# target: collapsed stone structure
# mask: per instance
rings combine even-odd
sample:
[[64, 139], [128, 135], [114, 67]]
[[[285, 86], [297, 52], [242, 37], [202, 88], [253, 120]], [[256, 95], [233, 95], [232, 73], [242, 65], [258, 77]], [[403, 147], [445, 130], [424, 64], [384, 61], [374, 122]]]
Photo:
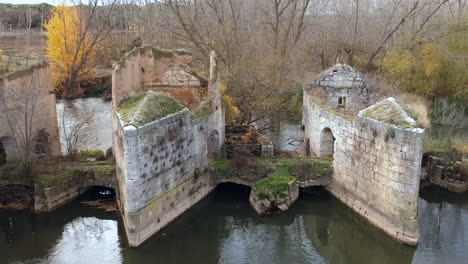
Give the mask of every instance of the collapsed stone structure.
[[[302, 150], [305, 155], [328, 156], [333, 158], [333, 176], [326, 188], [336, 197], [370, 222], [397, 240], [410, 245], [417, 244], [419, 234], [418, 227], [418, 196], [421, 162], [423, 152], [422, 129], [418, 128], [415, 121], [399, 106], [395, 99], [389, 98], [367, 108], [367, 82], [364, 76], [350, 66], [339, 64], [326, 71], [304, 89], [303, 116], [303, 126], [304, 134]], [[361, 110], [357, 116], [352, 117], [341, 114], [347, 112], [348, 108]]]
[[[18, 148], [24, 145], [27, 137], [32, 139], [32, 150], [37, 156], [48, 155], [56, 155], [60, 154], [60, 144], [57, 120], [56, 105], [56, 101], [52, 86], [51, 73], [49, 65], [45, 62], [28, 67], [29, 68], [10, 73], [0, 77], [0, 164], [6, 162], [13, 162], [19, 160]], [[24, 120], [27, 119], [27, 126]]]
[[[207, 175], [208, 161], [217, 157], [224, 139], [225, 121], [221, 101], [216, 54], [212, 53], [210, 59], [210, 75], [208, 83], [191, 71], [191, 55], [184, 51], [173, 51], [161, 50], [149, 47], [140, 47], [132, 50], [119, 62], [114, 65], [112, 80], [113, 106], [112, 115], [114, 150], [117, 168], [117, 177], [119, 185], [119, 202], [129, 246], [137, 246], [208, 194], [215, 186]], [[158, 111], [163, 108], [167, 108], [162, 117], [143, 123], [145, 111]], [[144, 99], [135, 103], [135, 96], [146, 98], [152, 97], [158, 105], [146, 104]], [[208, 85], [206, 98], [203, 95], [204, 85]], [[128, 120], [126, 114], [137, 109]], [[142, 94], [149, 90], [157, 92]]]

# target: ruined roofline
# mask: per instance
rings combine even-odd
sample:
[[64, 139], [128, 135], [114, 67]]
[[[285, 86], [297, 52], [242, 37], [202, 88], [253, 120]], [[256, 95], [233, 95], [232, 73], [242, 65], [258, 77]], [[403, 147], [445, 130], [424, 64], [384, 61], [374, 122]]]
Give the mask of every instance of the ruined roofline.
[[358, 112], [358, 117], [363, 118], [374, 120], [374, 121], [394, 126], [399, 129], [410, 130], [416, 133], [423, 133], [425, 129], [419, 127], [416, 121], [399, 105], [394, 97], [389, 97]]
[[[316, 75], [313, 80], [309, 82], [304, 85], [304, 90], [309, 90], [316, 87], [344, 88], [366, 88], [368, 81], [366, 76], [355, 68], [346, 64], [338, 63]], [[342, 82], [342, 85], [338, 85], [336, 84]], [[333, 82], [337, 82], [334, 85]], [[338, 74], [333, 74], [335, 72]]]
[[6, 73], [4, 75], [0, 75], [0, 81], [2, 81], [6, 79], [9, 81], [25, 76], [34, 72], [34, 70], [39, 69], [45, 67], [49, 67], [49, 63], [45, 60], [41, 61], [33, 64], [25, 68], [17, 70], [12, 72]]
[[126, 53], [117, 61], [113, 63], [112, 70], [119, 70], [126, 62], [129, 58], [137, 54], [138, 53], [142, 53], [147, 51], [151, 51], [153, 56], [153, 59], [157, 60], [163, 58], [173, 58], [175, 53], [176, 54], [180, 56], [187, 55], [193, 56], [192, 55], [192, 54], [189, 50], [180, 48], [181, 49], [168, 50], [170, 49], [165, 49], [154, 47], [150, 45], [146, 45], [146, 46], [135, 47]]

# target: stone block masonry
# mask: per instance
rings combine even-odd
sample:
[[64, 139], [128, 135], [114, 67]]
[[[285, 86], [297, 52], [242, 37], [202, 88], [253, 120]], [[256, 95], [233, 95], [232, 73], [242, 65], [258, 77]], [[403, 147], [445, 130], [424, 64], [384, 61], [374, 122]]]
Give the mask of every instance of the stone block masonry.
[[385, 104], [394, 107], [394, 99], [389, 99], [361, 111], [356, 118], [348, 119], [318, 105], [314, 103], [313, 95], [307, 89], [304, 93], [303, 123], [304, 128], [303, 153], [308, 154], [314, 154], [320, 157], [325, 156], [332, 156], [334, 173], [331, 182], [326, 188], [336, 197], [370, 222], [400, 242], [416, 246], [419, 237], [418, 224], [418, 196], [421, 164], [423, 149], [422, 129], [413, 127], [413, 120], [406, 116], [399, 107], [392, 108], [392, 113], [400, 113], [405, 121], [405, 128], [401, 128], [396, 124], [375, 119], [368, 115], [369, 110], [374, 111], [375, 107]]
[[[130, 246], [138, 246], [209, 193], [215, 186], [208, 174], [208, 164], [210, 157], [216, 156], [224, 140], [224, 113], [220, 103], [218, 74], [215, 70], [210, 77], [208, 95], [213, 111], [197, 119], [191, 119], [189, 110], [187, 108], [152, 122], [137, 127], [130, 125], [124, 126], [117, 111], [118, 102], [114, 101], [113, 110], [113, 136], [120, 196], [120, 207], [128, 240]], [[120, 89], [118, 83], [113, 83], [113, 94], [118, 98], [134, 95], [140, 91], [124, 88]], [[121, 68], [124, 63], [114, 70], [114, 80], [121, 78], [120, 74], [128, 71]], [[211, 68], [216, 66], [216, 57], [212, 53], [211, 62]], [[124, 91], [125, 96], [118, 95]], [[132, 61], [132, 57], [127, 58]]]

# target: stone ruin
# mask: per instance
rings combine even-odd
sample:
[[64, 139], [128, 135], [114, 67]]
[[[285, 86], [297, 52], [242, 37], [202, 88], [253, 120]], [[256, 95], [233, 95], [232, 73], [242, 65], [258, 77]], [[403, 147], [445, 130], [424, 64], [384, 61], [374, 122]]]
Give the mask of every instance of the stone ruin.
[[[53, 92], [50, 66], [44, 62], [13, 72], [0, 77], [0, 165], [7, 162], [15, 162], [20, 159], [17, 146], [16, 141], [21, 145], [20, 141], [24, 141], [25, 132], [30, 132], [33, 140], [32, 149], [36, 156], [40, 157], [46, 155], [56, 155], [60, 154], [60, 143], [57, 119], [55, 94]], [[25, 116], [32, 121], [31, 130], [23, 125]]]
[[222, 108], [216, 55], [212, 52], [210, 59], [210, 74], [208, 82], [191, 70], [191, 55], [184, 51], [170, 51], [157, 49], [150, 47], [140, 47], [132, 50], [119, 62], [114, 65], [112, 77], [112, 92], [113, 96], [112, 117], [114, 154], [116, 159], [119, 201], [125, 229], [130, 246], [137, 246], [154, 234], [213, 190], [215, 186], [207, 175], [209, 160], [215, 159], [219, 153], [224, 140], [224, 112]]
[[[417, 244], [419, 235], [418, 226], [418, 197], [421, 163], [423, 151], [423, 129], [418, 128], [417, 124], [402, 108], [394, 98], [389, 98], [367, 108], [368, 86], [366, 78], [351, 66], [338, 64], [318, 76], [316, 80], [305, 86], [303, 109], [303, 134], [302, 153], [308, 156], [329, 157], [333, 158], [333, 175], [331, 181], [326, 187], [332, 194], [371, 223], [399, 241], [411, 245]], [[357, 116], [343, 115], [360, 109]]]
[[337, 64], [323, 72], [314, 80], [304, 86], [304, 90], [314, 93], [316, 99], [320, 99], [324, 107], [342, 113], [353, 114], [367, 106], [369, 99], [369, 89], [366, 77], [361, 73], [352, 67], [344, 64]]

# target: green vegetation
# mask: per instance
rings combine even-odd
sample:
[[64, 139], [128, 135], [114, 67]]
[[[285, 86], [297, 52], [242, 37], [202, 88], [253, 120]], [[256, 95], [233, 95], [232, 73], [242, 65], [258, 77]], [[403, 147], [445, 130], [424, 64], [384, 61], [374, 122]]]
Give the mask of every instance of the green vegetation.
[[[269, 158], [249, 157], [248, 163], [250, 167], [263, 168], [275, 168], [276, 174], [274, 175], [280, 175], [285, 176], [290, 175], [295, 177], [300, 181], [315, 180], [321, 177], [328, 176], [333, 173], [332, 160], [328, 158], [294, 157], [295, 158], [276, 158], [278, 157]], [[222, 159], [217, 159], [211, 165], [211, 169], [218, 170], [236, 170], [236, 168], [231, 165], [230, 160]]]
[[102, 150], [98, 149], [94, 149], [92, 150], [85, 150], [80, 152], [80, 155], [84, 157], [96, 158], [97, 157], [104, 157], [104, 152]]
[[442, 128], [436, 127], [432, 127], [424, 132], [424, 152], [445, 152], [449, 151], [454, 148], [468, 155], [468, 129], [462, 129], [458, 130], [453, 133]]
[[92, 85], [91, 85], [87, 88], [86, 95], [92, 97], [97, 97], [107, 93], [110, 93], [112, 89], [112, 87], [111, 78], [107, 77], [106, 78], [102, 78], [98, 79], [96, 83]]
[[39, 185], [40, 186], [44, 188], [50, 187], [58, 184], [68, 182], [78, 178], [79, 175], [84, 173], [80, 171], [75, 169], [65, 169], [63, 170], [58, 170], [53, 172], [47, 173], [42, 173], [38, 175], [37, 174], [36, 180]]
[[369, 117], [375, 119], [379, 121], [388, 123], [396, 125], [396, 126], [404, 129], [411, 128], [416, 128], [415, 124], [411, 123], [407, 120], [405, 115], [402, 109], [398, 109], [391, 101], [386, 101], [379, 104], [367, 110], [363, 115], [365, 117]]
[[209, 115], [213, 113], [212, 106], [212, 100], [205, 100], [196, 108], [190, 111], [190, 115], [192, 120], [199, 119]]
[[398, 82], [400, 87], [404, 91], [431, 99], [442, 96], [449, 96], [455, 99], [466, 103], [468, 99], [468, 89], [464, 88], [468, 82], [468, 64], [456, 61], [456, 57], [463, 58], [463, 56], [452, 56], [458, 54], [466, 53], [466, 40], [457, 35], [449, 39], [449, 52], [437, 44], [433, 43], [429, 43], [423, 44], [419, 49], [407, 49], [405, 48], [392, 50], [387, 53], [381, 64], [387, 79]]
[[119, 113], [123, 122], [127, 125], [131, 124], [136, 126], [140, 126], [162, 118], [174, 113], [178, 112], [184, 109], [184, 106], [179, 104], [166, 94], [150, 92], [138, 94], [127, 99], [122, 103], [118, 110]]
[[289, 188], [289, 182], [293, 181], [296, 178], [290, 174], [287, 167], [283, 165], [283, 167], [278, 168], [276, 174], [270, 177], [262, 179], [255, 184], [254, 188], [260, 197], [264, 199], [271, 197], [281, 197], [285, 195]]
[[211, 165], [211, 168], [214, 169], [228, 169], [229, 167], [229, 161], [226, 159], [219, 159], [215, 160]]
[[[153, 48], [152, 50], [153, 58], [156, 60], [163, 58], [172, 58], [173, 56], [173, 52], [168, 50], [164, 50], [156, 48]], [[183, 55], [182, 53], [181, 55]]]

